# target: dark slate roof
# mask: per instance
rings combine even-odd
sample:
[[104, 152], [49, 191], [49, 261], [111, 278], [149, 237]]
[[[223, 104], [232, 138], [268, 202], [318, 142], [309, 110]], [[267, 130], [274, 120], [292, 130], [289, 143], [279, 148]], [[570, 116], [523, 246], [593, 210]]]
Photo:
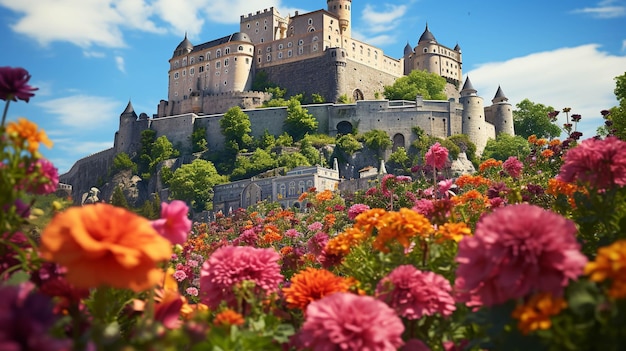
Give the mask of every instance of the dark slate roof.
[[476, 90], [473, 86], [470, 80], [469, 75], [466, 79], [466, 80], [461, 91], [467, 90], [476, 92]]
[[409, 43], [408, 41], [404, 49], [404, 55], [407, 55], [412, 53], [413, 52], [412, 48]]
[[503, 98], [507, 99], [507, 98], [503, 92], [500, 86], [499, 85], [496, 93], [494, 97], [495, 98]]
[[187, 37], [187, 35], [185, 32], [185, 36], [183, 41], [176, 47], [176, 51], [184, 49], [193, 49], [193, 45], [189, 40]]
[[224, 37], [200, 44], [194, 47], [194, 51], [201, 51], [233, 41], [240, 41], [244, 42], [253, 43], [252, 42], [248, 35], [240, 32], [237, 32], [230, 35]]
[[436, 40], [433, 34], [429, 31], [428, 24], [426, 24], [426, 26], [425, 30], [419, 39], [418, 43], [419, 42], [426, 41], [435, 41], [436, 43]]
[[137, 119], [137, 116], [135, 111], [130, 100], [129, 101], [126, 108], [125, 109], [122, 113], [121, 115], [123, 116], [125, 115], [135, 117], [133, 118]]
[[458, 43], [457, 43], [454, 48], [454, 50], [460, 52], [461, 50], [461, 49]]

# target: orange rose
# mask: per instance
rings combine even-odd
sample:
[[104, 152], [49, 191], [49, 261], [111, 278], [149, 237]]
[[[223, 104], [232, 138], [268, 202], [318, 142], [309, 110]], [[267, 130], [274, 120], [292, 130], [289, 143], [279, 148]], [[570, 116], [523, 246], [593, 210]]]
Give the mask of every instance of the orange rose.
[[67, 267], [67, 280], [77, 287], [89, 288], [107, 285], [118, 288], [128, 288], [138, 292], [153, 287], [163, 280], [163, 271], [157, 267], [157, 263], [170, 259], [172, 252], [171, 244], [168, 240], [159, 235], [148, 220], [125, 209], [102, 203], [80, 207], [73, 207], [56, 215], [42, 233], [41, 240], [41, 257]]

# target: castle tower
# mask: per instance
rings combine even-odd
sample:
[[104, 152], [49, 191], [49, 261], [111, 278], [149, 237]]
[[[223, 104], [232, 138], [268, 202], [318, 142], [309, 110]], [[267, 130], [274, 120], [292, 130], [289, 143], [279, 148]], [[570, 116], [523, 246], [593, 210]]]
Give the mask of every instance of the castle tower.
[[483, 106], [483, 98], [477, 95], [477, 91], [473, 86], [468, 75], [460, 94], [459, 102], [463, 105], [462, 120], [462, 133], [468, 136], [468, 138], [476, 145], [477, 151], [476, 149], [477, 154], [482, 154], [487, 142], [487, 132], [485, 122], [485, 110]]
[[328, 12], [336, 15], [339, 20], [342, 35], [347, 37], [351, 37], [351, 0], [327, 0]]
[[129, 99], [127, 106], [120, 116], [119, 128], [115, 135], [114, 142], [114, 147], [117, 153], [123, 152], [128, 153], [131, 148], [133, 140], [133, 130], [135, 123], [138, 119], [138, 117], [134, 109], [132, 104]]
[[514, 131], [514, 127], [512, 109], [511, 105], [508, 101], [508, 99], [503, 92], [500, 86], [499, 86], [495, 95], [492, 101], [492, 105], [490, 109], [493, 116], [493, 123], [495, 127], [496, 136], [501, 133], [505, 133], [511, 135], [515, 135]]
[[446, 79], [448, 83], [453, 84], [457, 90], [462, 78], [462, 63], [461, 50], [458, 44], [452, 49], [437, 42], [436, 38], [429, 29], [427, 23], [425, 29], [419, 39], [417, 45], [411, 53], [405, 48], [404, 56], [405, 62], [405, 70], [404, 74], [407, 75], [413, 70], [424, 70], [431, 73], [434, 73]]

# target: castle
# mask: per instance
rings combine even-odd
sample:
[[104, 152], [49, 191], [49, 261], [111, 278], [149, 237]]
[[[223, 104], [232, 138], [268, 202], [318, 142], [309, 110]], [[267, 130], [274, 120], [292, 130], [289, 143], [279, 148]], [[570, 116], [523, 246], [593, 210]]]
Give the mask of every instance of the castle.
[[[351, 37], [351, 0], [327, 0], [328, 9], [282, 17], [274, 7], [240, 17], [240, 32], [194, 46], [186, 36], [175, 49], [169, 62], [168, 79], [168, 99], [159, 101], [156, 114], [150, 117], [145, 113], [137, 115], [130, 102], [120, 116], [119, 129], [116, 134], [113, 148], [80, 160], [65, 174], [61, 176], [61, 181], [74, 186], [74, 197], [90, 188], [94, 179], [105, 177], [115, 155], [124, 152], [132, 156], [140, 149], [141, 131], [153, 129], [158, 137], [164, 135], [184, 153], [191, 150], [191, 133], [199, 128], [204, 128], [209, 149], [221, 150], [225, 141], [218, 123], [226, 110], [239, 105], [250, 118], [253, 137], [259, 137], [266, 131], [276, 136], [283, 133], [283, 123], [288, 115], [285, 107], [257, 109], [271, 94], [252, 90], [253, 82], [261, 76], [287, 91], [291, 95], [302, 93], [306, 95], [317, 94], [330, 102], [303, 106], [318, 120], [318, 132], [333, 136], [357, 130], [362, 133], [375, 129], [386, 131], [393, 143], [393, 150], [399, 147], [408, 148], [417, 137], [412, 131], [415, 126], [421, 128], [426, 134], [443, 138], [456, 134], [466, 134], [481, 153], [489, 139], [500, 133], [514, 134], [512, 107], [499, 87], [490, 106], [485, 106], [468, 76], [459, 92], [462, 76], [462, 54], [458, 44], [452, 49], [437, 42], [427, 25], [414, 48], [407, 42], [402, 59], [396, 59], [388, 56], [380, 49]], [[446, 78], [448, 100], [425, 100], [419, 95], [412, 101], [389, 101], [375, 98], [390, 84], [413, 70], [425, 70]], [[342, 95], [350, 97], [355, 103], [336, 104]]]

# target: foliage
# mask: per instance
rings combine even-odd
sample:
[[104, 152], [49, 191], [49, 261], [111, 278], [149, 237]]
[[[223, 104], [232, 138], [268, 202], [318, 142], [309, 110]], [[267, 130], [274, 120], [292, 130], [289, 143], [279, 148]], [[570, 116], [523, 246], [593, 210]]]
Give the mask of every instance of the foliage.
[[115, 155], [113, 162], [113, 171], [131, 170], [135, 175], [138, 170], [138, 165], [132, 161], [128, 154], [124, 152], [122, 152]]
[[349, 98], [347, 94], [343, 94], [338, 97], [337, 102], [339, 104], [348, 104], [352, 102], [351, 98]]
[[626, 73], [623, 74], [614, 78], [616, 82], [616, 88], [614, 89], [614, 93], [618, 101], [618, 105], [606, 110], [602, 111], [603, 116], [605, 119], [605, 125], [599, 128], [599, 134], [604, 135], [613, 135], [623, 140], [626, 140]]
[[152, 145], [151, 153], [150, 170], [153, 171], [158, 163], [179, 156], [180, 152], [174, 148], [173, 144], [171, 143], [165, 135], [157, 138]]
[[129, 209], [130, 207], [121, 187], [120, 185], [116, 186], [113, 192], [110, 203], [115, 206], [124, 208]]
[[406, 76], [401, 77], [396, 80], [393, 85], [384, 87], [383, 95], [389, 100], [407, 100], [411, 101], [415, 100], [418, 95], [422, 96], [426, 100], [447, 100], [444, 90], [446, 85], [446, 79], [434, 73], [420, 70], [413, 70]]
[[301, 140], [306, 134], [316, 132], [318, 127], [318, 122], [313, 115], [309, 113], [306, 109], [301, 106], [300, 101], [293, 97], [288, 101], [287, 110], [287, 117], [284, 123], [285, 125], [285, 130], [297, 141]]
[[309, 143], [314, 147], [319, 149], [330, 144], [334, 144], [335, 142], [335, 138], [326, 134], [320, 133], [315, 133], [313, 134], [309, 133], [303, 138], [302, 142], [306, 141], [307, 142]]
[[324, 161], [323, 161], [319, 150], [313, 146], [310, 138], [305, 137], [300, 143], [300, 152], [307, 160], [310, 165], [322, 165]]
[[277, 162], [279, 167], [284, 167], [289, 170], [295, 168], [299, 166], [310, 166], [311, 164], [307, 158], [302, 153], [298, 152], [294, 152], [292, 153], [288, 153], [282, 154], [278, 157]]
[[514, 128], [516, 135], [526, 139], [531, 135], [535, 135], [539, 138], [553, 138], [558, 137], [561, 133], [559, 126], [553, 123], [549, 117], [549, 113], [554, 111], [553, 107], [544, 105], [539, 103], [533, 103], [528, 99], [524, 99], [516, 105], [516, 108], [513, 112]]
[[380, 158], [381, 153], [387, 150], [392, 144], [391, 140], [389, 136], [386, 132], [381, 130], [373, 129], [363, 134], [364, 141], [366, 146], [370, 149], [376, 152]]
[[294, 142], [293, 137], [286, 132], [284, 132], [276, 139], [276, 143], [274, 144], [281, 146], [292, 146]]
[[312, 101], [314, 104], [323, 103], [325, 102], [325, 98], [321, 95], [316, 93], [313, 93], [312, 96]]
[[191, 137], [192, 148], [192, 152], [204, 152], [208, 150], [207, 142], [206, 137], [206, 128], [202, 127], [197, 127], [199, 128], [194, 128], [194, 132], [193, 130]]
[[213, 192], [212, 186], [226, 182], [226, 177], [219, 175], [213, 164], [209, 161], [197, 159], [191, 163], [183, 165], [175, 171], [169, 183], [171, 195], [171, 199], [177, 199], [188, 202], [195, 211], [211, 210], [212, 206]]
[[149, 179], [154, 172], [157, 164], [165, 160], [176, 157], [181, 153], [174, 148], [173, 144], [168, 139], [166, 135], [156, 138], [156, 132], [148, 129], [142, 132], [141, 141], [141, 147], [139, 155], [139, 171], [143, 179]]
[[489, 139], [483, 152], [482, 159], [487, 159], [492, 158], [503, 161], [512, 155], [522, 159], [530, 153], [530, 148], [526, 139], [520, 136], [513, 136], [503, 133], [499, 134], [495, 139]]
[[403, 147], [398, 147], [389, 157], [386, 164], [390, 169], [394, 169], [400, 172], [395, 171], [394, 174], [404, 174], [409, 173], [409, 170], [412, 165], [411, 160], [405, 148]]
[[277, 87], [274, 83], [270, 82], [266, 71], [257, 71], [255, 75], [254, 80], [252, 84], [252, 90], [261, 92], [262, 91], [267, 91], [271, 88]]
[[234, 169], [231, 174], [231, 179], [234, 180], [246, 179], [273, 168], [277, 167], [278, 164], [275, 155], [263, 149], [258, 148], [249, 156], [239, 155], [236, 160]]
[[220, 120], [220, 126], [222, 133], [227, 140], [231, 140], [238, 144], [239, 148], [247, 147], [246, 146], [249, 139], [245, 137], [248, 136], [251, 131], [251, 123], [248, 115], [242, 111], [240, 107], [236, 106], [229, 109]]
[[266, 149], [271, 149], [276, 143], [276, 139], [274, 135], [270, 134], [268, 130], [266, 128], [263, 134], [257, 141], [257, 147], [260, 148]]
[[156, 131], [149, 129], [147, 129], [141, 132], [140, 143], [140, 150], [138, 156], [138, 172], [143, 175], [144, 174], [149, 174], [150, 169], [151, 157], [151, 151], [152, 145], [156, 139]]
[[351, 134], [345, 134], [338, 137], [336, 143], [337, 147], [348, 155], [353, 155], [357, 151], [362, 150], [362, 144]]
[[474, 143], [470, 141], [468, 136], [464, 134], [457, 134], [446, 138], [453, 143], [459, 148], [459, 152], [465, 152], [468, 159], [473, 163], [476, 159], [476, 147]]

